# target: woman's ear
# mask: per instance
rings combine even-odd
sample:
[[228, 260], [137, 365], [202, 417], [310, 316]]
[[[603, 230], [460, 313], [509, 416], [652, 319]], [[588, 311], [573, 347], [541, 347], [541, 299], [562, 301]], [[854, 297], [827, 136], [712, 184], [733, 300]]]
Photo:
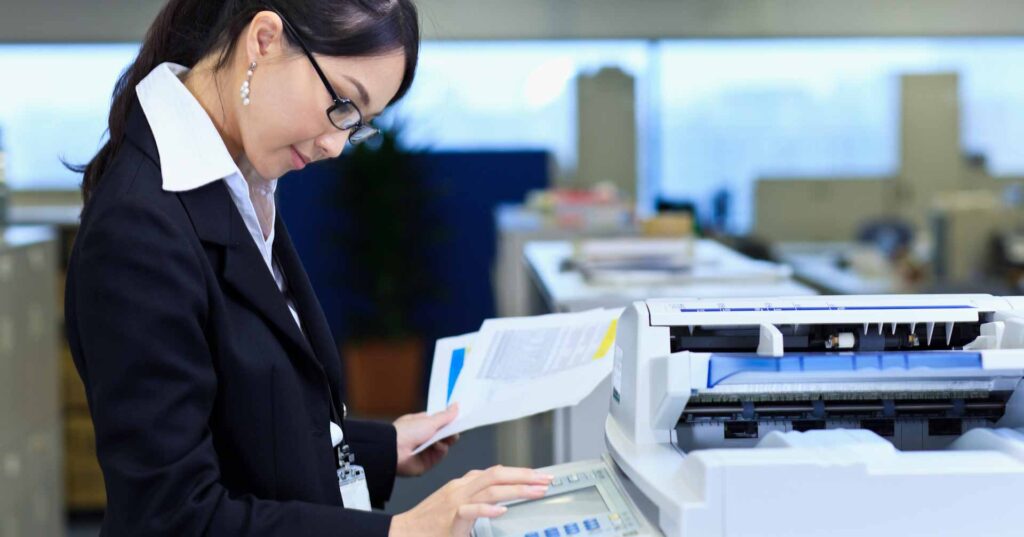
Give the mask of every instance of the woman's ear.
[[247, 56], [247, 61], [258, 61], [264, 58], [282, 53], [284, 48], [283, 35], [284, 27], [280, 16], [270, 11], [261, 11], [255, 15], [250, 23], [248, 31], [245, 35], [245, 44]]

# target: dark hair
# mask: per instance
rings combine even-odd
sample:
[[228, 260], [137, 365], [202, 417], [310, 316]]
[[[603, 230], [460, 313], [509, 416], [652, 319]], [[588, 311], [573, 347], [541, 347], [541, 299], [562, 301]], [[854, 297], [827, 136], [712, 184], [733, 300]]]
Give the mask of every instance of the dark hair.
[[219, 52], [216, 70], [225, 67], [234, 51], [238, 37], [256, 14], [266, 10], [275, 11], [288, 20], [312, 52], [332, 56], [371, 56], [401, 49], [405, 55], [405, 68], [402, 83], [391, 104], [403, 97], [413, 82], [417, 61], [420, 38], [417, 11], [411, 0], [275, 0], [271, 2], [264, 0], [170, 0], [159, 13], [149, 29], [136, 59], [120, 76], [114, 88], [108, 123], [108, 140], [88, 164], [69, 168], [84, 175], [82, 185], [83, 200], [87, 203], [122, 142], [136, 86], [156, 67], [164, 62], [173, 62], [191, 68], [209, 54]]

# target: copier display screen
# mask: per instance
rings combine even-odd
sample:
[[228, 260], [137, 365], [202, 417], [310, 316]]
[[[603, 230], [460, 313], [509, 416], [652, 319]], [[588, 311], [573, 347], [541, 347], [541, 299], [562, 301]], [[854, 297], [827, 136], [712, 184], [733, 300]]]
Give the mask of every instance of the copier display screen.
[[509, 506], [509, 510], [502, 516], [491, 520], [491, 526], [494, 537], [514, 536], [521, 537], [526, 532], [553, 526], [558, 527], [567, 522], [573, 521], [581, 517], [608, 514], [610, 509], [596, 486], [592, 486], [569, 492]]

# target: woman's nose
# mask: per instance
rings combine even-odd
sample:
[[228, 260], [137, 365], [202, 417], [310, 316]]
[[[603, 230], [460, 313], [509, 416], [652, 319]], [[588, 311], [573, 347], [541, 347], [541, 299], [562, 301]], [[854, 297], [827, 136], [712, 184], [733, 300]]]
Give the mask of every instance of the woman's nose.
[[341, 154], [350, 135], [349, 131], [343, 131], [333, 130], [335, 131], [322, 136], [317, 139], [317, 146], [326, 158], [336, 158]]

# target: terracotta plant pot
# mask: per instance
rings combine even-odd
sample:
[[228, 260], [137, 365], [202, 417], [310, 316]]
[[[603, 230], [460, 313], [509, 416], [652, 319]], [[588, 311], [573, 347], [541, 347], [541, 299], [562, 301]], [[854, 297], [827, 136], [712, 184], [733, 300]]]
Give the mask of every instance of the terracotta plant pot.
[[394, 417], [423, 410], [421, 392], [423, 369], [424, 343], [416, 337], [396, 340], [369, 340], [345, 344], [342, 349], [346, 367], [347, 402], [352, 412], [362, 416], [385, 417]]

